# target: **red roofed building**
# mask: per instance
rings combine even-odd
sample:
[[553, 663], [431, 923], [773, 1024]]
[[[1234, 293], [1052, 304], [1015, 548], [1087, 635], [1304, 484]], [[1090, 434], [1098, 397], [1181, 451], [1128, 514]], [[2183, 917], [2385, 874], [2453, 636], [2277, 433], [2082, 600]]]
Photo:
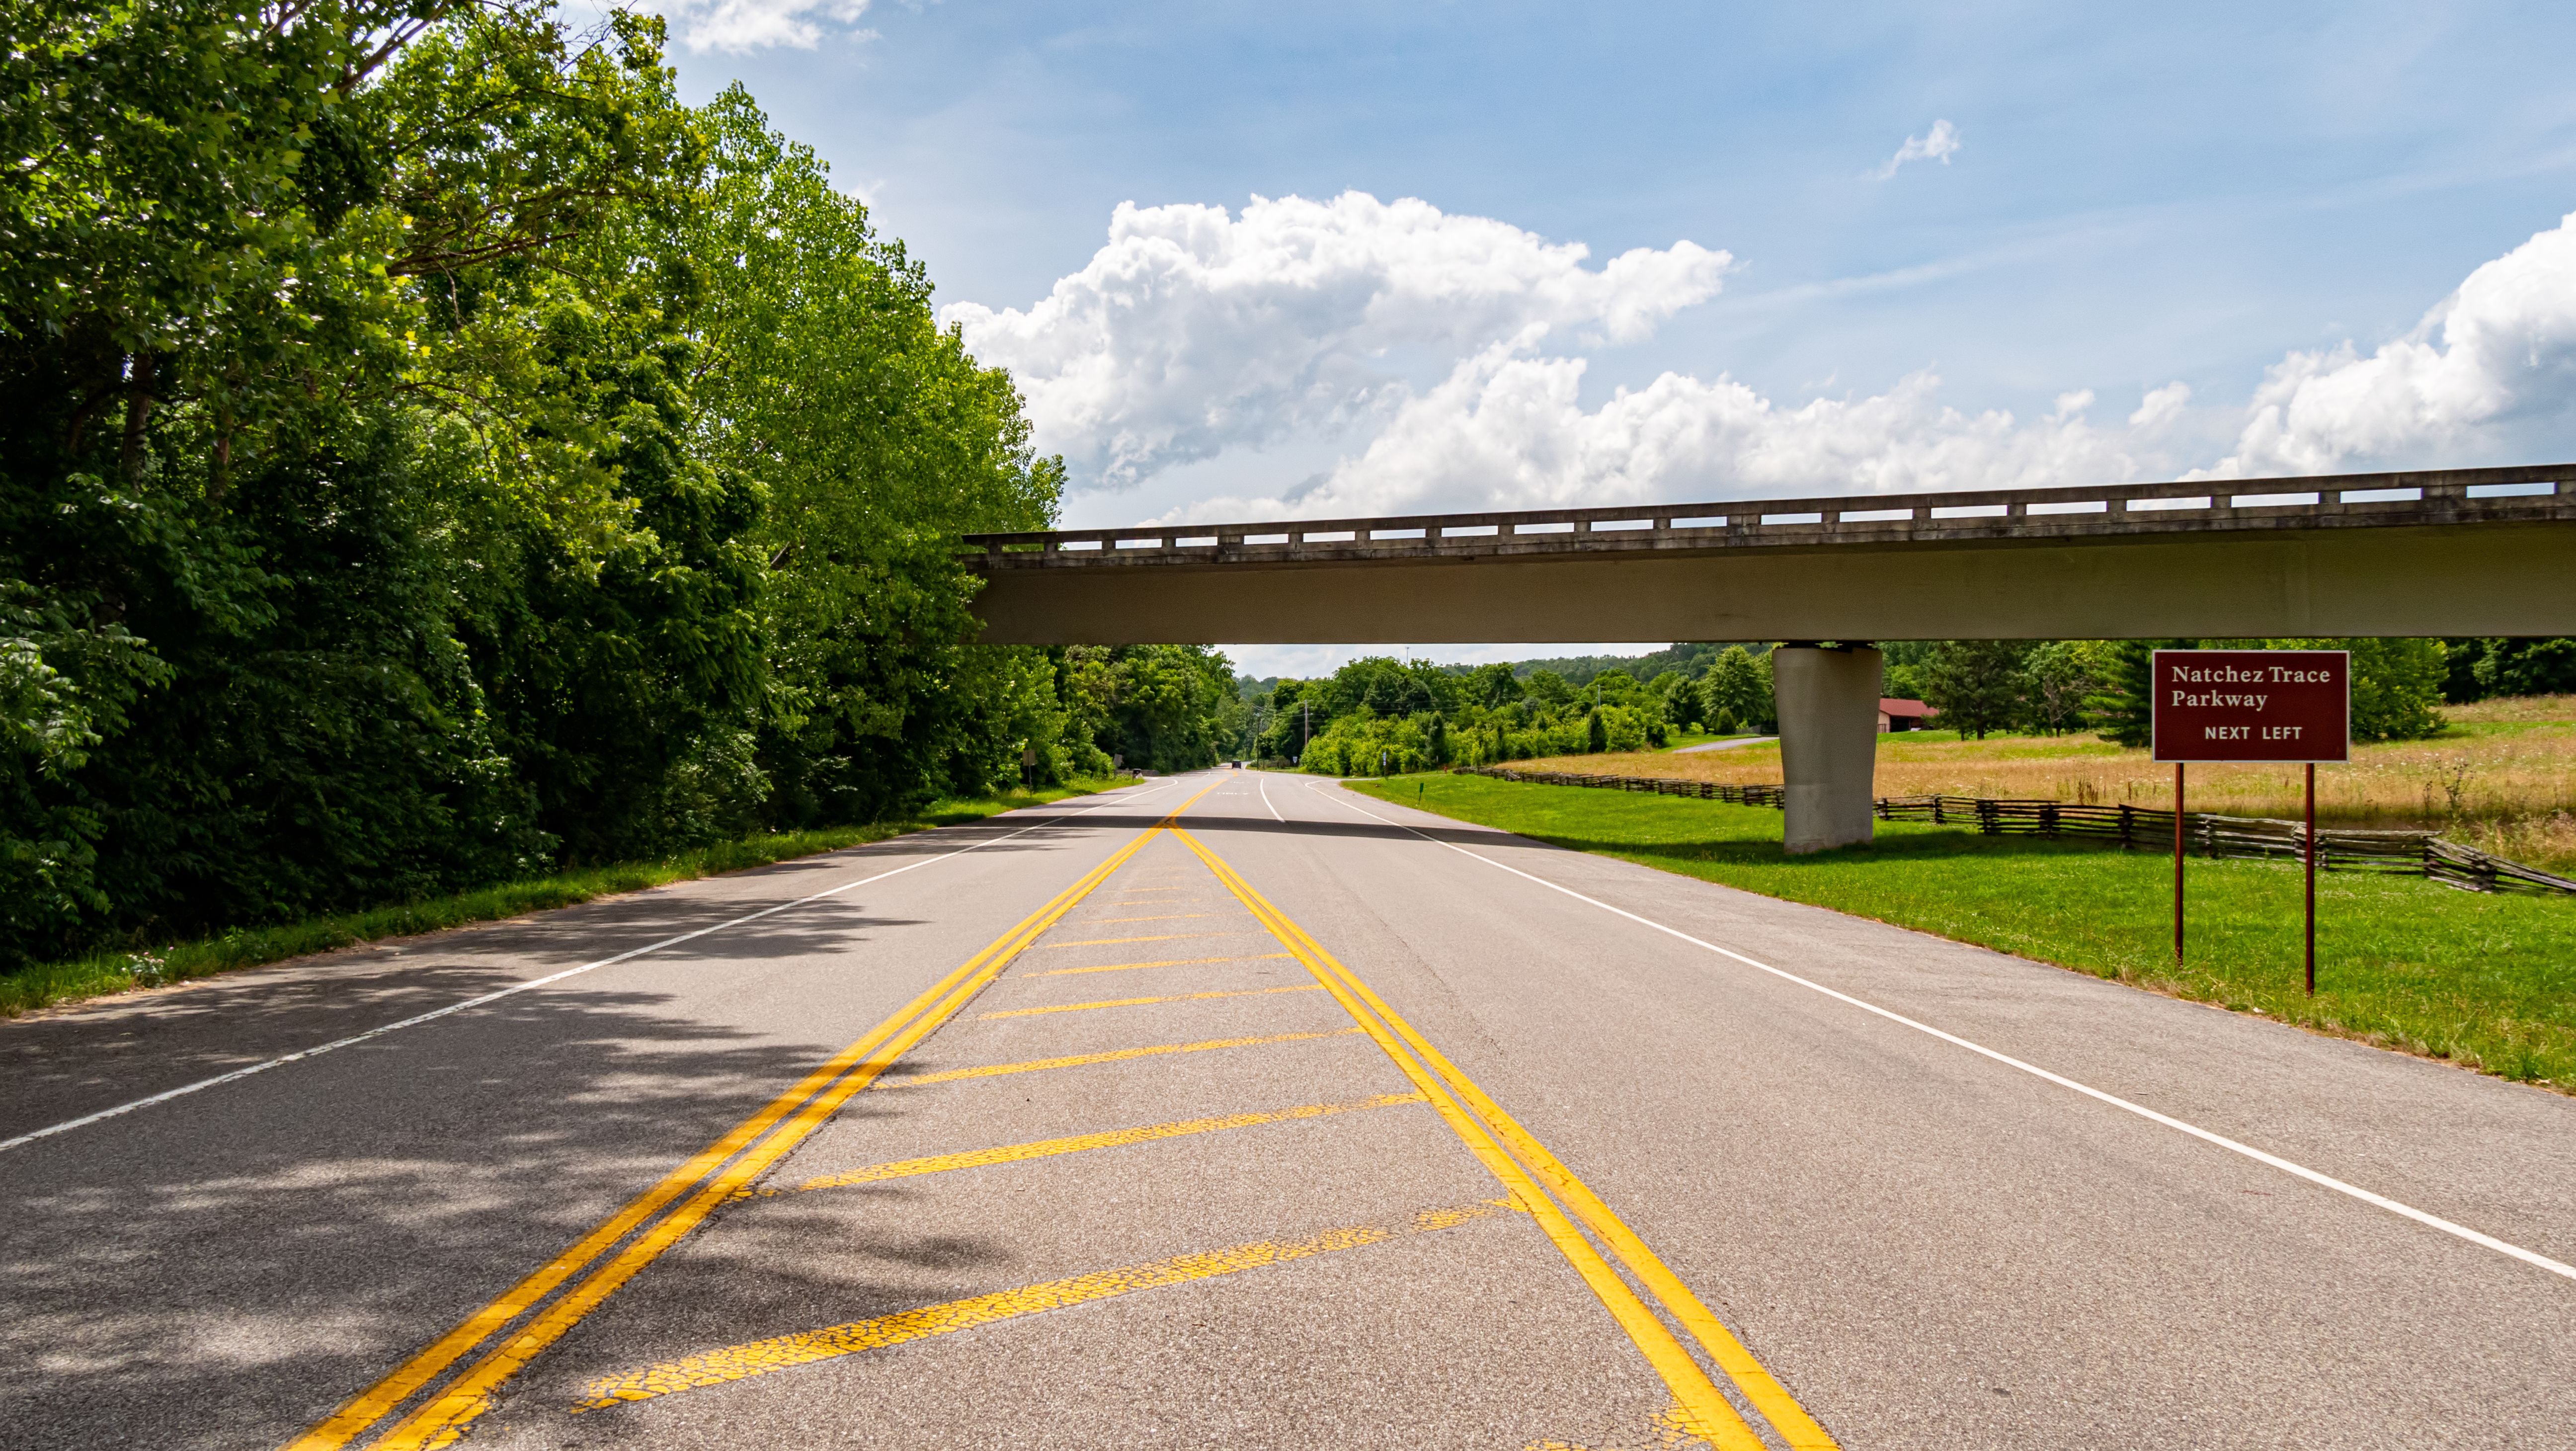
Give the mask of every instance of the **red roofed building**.
[[1931, 719], [1938, 715], [1938, 711], [1918, 700], [1895, 698], [1880, 698], [1878, 705], [1878, 730], [1882, 733], [1920, 729]]

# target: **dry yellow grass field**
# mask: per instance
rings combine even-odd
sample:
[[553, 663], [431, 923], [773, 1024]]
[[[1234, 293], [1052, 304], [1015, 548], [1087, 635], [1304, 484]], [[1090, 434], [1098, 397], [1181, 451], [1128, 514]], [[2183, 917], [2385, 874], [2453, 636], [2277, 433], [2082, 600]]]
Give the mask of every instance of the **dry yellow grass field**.
[[[2559, 873], [2576, 872], [2576, 695], [2495, 700], [2445, 709], [2450, 729], [2433, 740], [2355, 746], [2350, 762], [2318, 769], [2319, 821], [2336, 825], [2434, 829], [2459, 842]], [[2170, 807], [2173, 767], [2154, 763], [2147, 750], [2122, 748], [2086, 734], [2057, 737], [1998, 736], [1964, 741], [1944, 731], [1882, 735], [1875, 778], [1878, 795], [1950, 794]], [[1744, 784], [1780, 781], [1779, 746], [1770, 743], [1714, 751], [1585, 755], [1515, 763], [1523, 768], [1682, 778]], [[2186, 777], [2189, 808], [2242, 816], [2296, 818], [2303, 807], [2300, 767], [2195, 765]]]

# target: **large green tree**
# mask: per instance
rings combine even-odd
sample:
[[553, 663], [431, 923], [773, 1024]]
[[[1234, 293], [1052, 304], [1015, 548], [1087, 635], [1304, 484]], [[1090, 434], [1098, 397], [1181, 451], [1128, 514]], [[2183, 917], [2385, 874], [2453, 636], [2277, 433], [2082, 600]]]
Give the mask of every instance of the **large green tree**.
[[1520, 700], [1525, 693], [1510, 664], [1494, 662], [1475, 667], [1467, 676], [1462, 686], [1463, 699], [1489, 710]]
[[468, 381], [497, 375], [454, 344], [500, 271], [554, 258], [644, 199], [685, 193], [688, 139], [647, 23], [621, 20], [600, 44], [571, 48], [541, 11], [315, 3], [284, 8], [178, 1], [145, 6], [10, 5], [0, 124], [23, 159], [0, 184], [0, 597], [15, 606], [4, 654], [40, 667], [45, 690], [19, 692], [77, 751], [10, 751], [0, 766], [0, 950], [44, 955], [111, 927], [161, 931], [433, 889], [541, 859], [535, 800], [498, 752], [491, 703], [459, 628], [500, 472], [541, 496], [552, 476], [525, 458], [531, 432]]
[[2138, 747], [2150, 744], [2152, 733], [2152, 657], [2155, 650], [2196, 648], [2200, 642], [2187, 639], [2114, 640], [2099, 657], [2095, 690], [2087, 697], [2087, 708], [2103, 739], [2123, 746]]
[[0, 3], [0, 127], [18, 159], [0, 182], [0, 961], [447, 889], [560, 862], [653, 852], [768, 823], [861, 818], [932, 793], [1006, 779], [1024, 749], [1060, 773], [1095, 761], [1060, 654], [970, 648], [972, 585], [951, 557], [957, 531], [1051, 519], [1058, 471], [1030, 453], [1016, 394], [931, 319], [925, 275], [737, 92], [698, 112], [678, 103], [656, 20], [623, 13], [574, 38], [542, 3]]
[[2470, 673], [2479, 694], [2513, 696], [2576, 693], [2576, 638], [2498, 638], [2478, 642], [2480, 648]]
[[1982, 739], [1991, 731], [2006, 728], [2021, 714], [2027, 684], [2022, 669], [2030, 648], [2025, 642], [1978, 640], [1946, 640], [1935, 643], [1920, 668], [1924, 701], [1938, 711], [1940, 726]]
[[2275, 649], [2341, 649], [2349, 652], [2350, 734], [2355, 742], [2419, 739], [2440, 733], [2446, 723], [2438, 711], [2447, 669], [2447, 656], [2441, 640], [2420, 638], [2341, 638], [2337, 639], [2280, 639], [2257, 642], [2229, 642]]
[[1702, 718], [1714, 728], [1730, 727], [1741, 730], [1770, 730], [1776, 722], [1777, 710], [1769, 654], [1756, 655], [1740, 646], [1730, 646], [1716, 658], [1700, 681]]
[[1062, 466], [1032, 453], [1018, 397], [1006, 373], [979, 365], [932, 316], [930, 279], [899, 243], [875, 236], [862, 204], [836, 190], [811, 150], [784, 140], [737, 85], [703, 113], [713, 145], [711, 183], [688, 245], [706, 277], [707, 372], [699, 384], [714, 455], [724, 467], [762, 482], [769, 506], [755, 534], [769, 570], [764, 601], [773, 713], [761, 732], [757, 760], [776, 790], [775, 815], [784, 822], [861, 818], [946, 790], [972, 790], [1016, 773], [1023, 751], [1036, 751], [1051, 773], [1072, 769], [1064, 713], [1050, 706], [1052, 667], [1035, 652], [971, 647], [974, 578], [955, 562], [959, 532], [1045, 528], [1053, 520]]
[[1457, 675], [1426, 661], [1403, 662], [1393, 657], [1373, 656], [1358, 659], [1341, 666], [1323, 687], [1320, 704], [1337, 717], [1364, 707], [1379, 716], [1395, 716], [1455, 709], [1462, 698], [1461, 682]]
[[1116, 647], [1072, 647], [1065, 651], [1071, 678], [1067, 694], [1083, 702], [1081, 722], [1099, 751], [1115, 757], [1126, 768], [1170, 772], [1204, 767], [1222, 759], [1232, 750], [1243, 719], [1229, 660], [1204, 646], [1152, 645]]
[[2022, 665], [2023, 694], [2020, 707], [2028, 724], [2047, 734], [2061, 734], [2083, 721], [2087, 701], [2098, 689], [2092, 657], [2081, 642], [2051, 640], [2031, 648]]

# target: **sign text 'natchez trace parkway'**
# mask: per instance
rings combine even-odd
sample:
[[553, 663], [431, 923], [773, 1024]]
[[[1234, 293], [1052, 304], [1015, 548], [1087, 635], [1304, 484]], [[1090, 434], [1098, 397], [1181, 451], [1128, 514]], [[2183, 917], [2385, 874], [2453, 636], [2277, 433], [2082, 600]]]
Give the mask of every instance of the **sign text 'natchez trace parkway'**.
[[2349, 655], [2341, 651], [2159, 650], [2153, 653], [2153, 758], [2160, 762], [2340, 762], [2349, 759]]
[[2349, 652], [2322, 650], [2157, 650], [2151, 661], [2153, 759], [2175, 767], [2174, 950], [2179, 964], [2184, 945], [2184, 771], [2188, 762], [2305, 763], [2306, 990], [2315, 991], [2315, 764], [2349, 759]]

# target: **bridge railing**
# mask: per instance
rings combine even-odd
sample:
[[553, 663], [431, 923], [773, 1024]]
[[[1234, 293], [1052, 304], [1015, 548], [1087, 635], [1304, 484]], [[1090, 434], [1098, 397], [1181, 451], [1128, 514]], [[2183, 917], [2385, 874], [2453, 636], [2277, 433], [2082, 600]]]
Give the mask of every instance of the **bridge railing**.
[[1712, 550], [1748, 546], [1890, 543], [2203, 531], [2453, 524], [2576, 518], [2576, 464], [1894, 495], [1852, 495], [1524, 511], [1155, 526], [966, 535], [970, 561], [993, 567], [1123, 563], [1180, 563], [1406, 558], [1642, 550]]

